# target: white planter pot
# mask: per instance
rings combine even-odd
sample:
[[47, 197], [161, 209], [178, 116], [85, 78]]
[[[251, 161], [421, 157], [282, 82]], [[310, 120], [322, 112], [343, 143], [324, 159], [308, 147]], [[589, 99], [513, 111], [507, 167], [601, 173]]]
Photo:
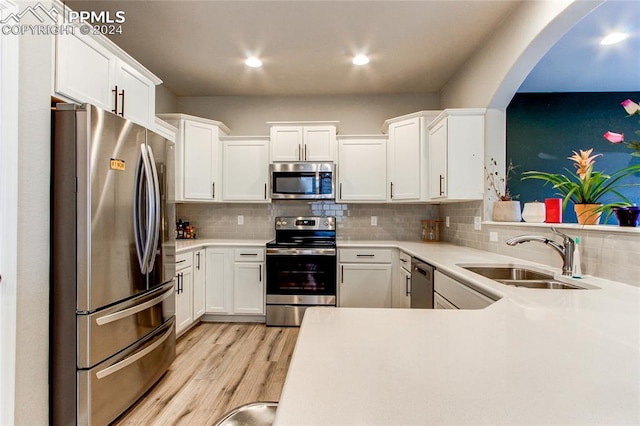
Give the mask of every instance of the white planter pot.
[[520, 222], [522, 218], [521, 213], [521, 206], [519, 201], [496, 201], [493, 206], [493, 211], [492, 220], [500, 222]]

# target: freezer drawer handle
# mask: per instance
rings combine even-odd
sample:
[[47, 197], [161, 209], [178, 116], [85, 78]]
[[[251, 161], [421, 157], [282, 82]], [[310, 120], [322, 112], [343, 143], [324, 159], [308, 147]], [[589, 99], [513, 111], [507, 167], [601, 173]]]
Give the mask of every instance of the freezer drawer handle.
[[119, 371], [134, 363], [145, 356], [150, 353], [163, 344], [166, 339], [170, 336], [173, 330], [173, 327], [170, 327], [164, 334], [163, 336], [151, 345], [127, 358], [107, 368], [96, 373], [96, 377], [99, 379], [106, 377]]
[[96, 319], [96, 324], [100, 326], [103, 325], [114, 322], [123, 318], [134, 315], [147, 309], [163, 301], [167, 298], [173, 294], [173, 288], [172, 288], [162, 294], [142, 304], [107, 315]]

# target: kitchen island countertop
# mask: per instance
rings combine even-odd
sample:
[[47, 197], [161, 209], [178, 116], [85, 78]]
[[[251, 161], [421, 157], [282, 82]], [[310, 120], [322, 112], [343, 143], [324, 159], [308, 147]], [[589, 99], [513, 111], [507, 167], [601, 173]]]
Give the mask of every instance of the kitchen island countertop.
[[[399, 248], [433, 265], [438, 269], [499, 300], [483, 310], [360, 309], [354, 308], [311, 308], [306, 313], [280, 400], [275, 425], [521, 424], [640, 424], [640, 288], [593, 277], [578, 280], [561, 277], [558, 269], [488, 252], [447, 244], [427, 244], [419, 242], [373, 241], [338, 241], [339, 247], [384, 247]], [[465, 270], [458, 264], [505, 263], [523, 265], [554, 272], [556, 277], [590, 288], [586, 290], [538, 290], [505, 286]]]

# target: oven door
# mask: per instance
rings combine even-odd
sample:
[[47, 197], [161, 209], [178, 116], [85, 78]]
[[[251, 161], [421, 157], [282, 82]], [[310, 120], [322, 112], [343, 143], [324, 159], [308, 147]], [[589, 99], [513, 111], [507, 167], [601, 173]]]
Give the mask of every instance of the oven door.
[[300, 249], [267, 249], [266, 265], [267, 277], [266, 282], [267, 303], [284, 304], [326, 304], [335, 305], [336, 291], [336, 256], [335, 249], [308, 250]]

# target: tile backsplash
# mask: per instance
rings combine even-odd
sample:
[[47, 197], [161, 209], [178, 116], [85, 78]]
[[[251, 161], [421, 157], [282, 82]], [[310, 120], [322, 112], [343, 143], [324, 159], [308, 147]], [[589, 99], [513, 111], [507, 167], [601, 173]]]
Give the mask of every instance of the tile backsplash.
[[[198, 238], [243, 239], [273, 239], [275, 216], [336, 216], [337, 234], [339, 239], [348, 240], [398, 240], [417, 241], [422, 239], [422, 219], [438, 219], [438, 206], [434, 205], [414, 204], [339, 204], [327, 201], [310, 202], [300, 201], [278, 201], [267, 204], [232, 204], [220, 203], [212, 204], [186, 203], [177, 205], [176, 217], [189, 222], [196, 227]], [[371, 226], [371, 216], [376, 216], [377, 226]], [[238, 216], [243, 216], [243, 225], [238, 225]]]
[[[474, 230], [474, 217], [483, 217], [483, 205], [482, 201], [436, 205], [414, 204], [338, 204], [331, 202], [278, 201], [267, 204], [230, 204], [224, 203], [208, 204], [192, 203], [178, 204], [176, 217], [188, 221], [196, 227], [198, 238], [241, 239], [260, 239], [269, 240], [274, 237], [274, 222], [276, 216], [333, 216], [337, 218], [338, 238], [344, 240], [391, 240], [420, 241], [422, 236], [421, 220], [450, 218], [450, 226], [442, 228], [442, 240], [448, 242], [558, 267], [562, 266], [561, 258], [554, 250], [536, 242], [521, 244], [514, 247], [507, 246], [503, 241], [516, 235], [527, 234], [544, 235], [551, 239], [559, 239], [547, 228], [510, 224], [483, 223], [480, 230]], [[640, 233], [611, 233], [586, 229], [564, 229], [564, 233], [581, 239], [582, 273], [640, 286]], [[499, 242], [490, 242], [489, 232], [497, 233]], [[376, 216], [377, 226], [371, 226], [371, 216]], [[243, 225], [238, 225], [238, 216], [243, 216]]]
[[[450, 227], [443, 227], [443, 240], [454, 244], [466, 246], [549, 265], [558, 268], [562, 266], [561, 257], [551, 248], [536, 242], [525, 243], [512, 247], [505, 244], [505, 240], [518, 235], [527, 234], [542, 235], [550, 239], [561, 240], [548, 228], [528, 225], [483, 223], [481, 230], [474, 230], [473, 217], [478, 216], [482, 217], [483, 209], [482, 201], [465, 203], [447, 204], [440, 205], [440, 217], [450, 217]], [[559, 229], [570, 236], [580, 238], [581, 264], [583, 274], [595, 276], [640, 286], [640, 233], [605, 232], [587, 227]], [[497, 243], [489, 240], [490, 232], [495, 232], [498, 237]]]

